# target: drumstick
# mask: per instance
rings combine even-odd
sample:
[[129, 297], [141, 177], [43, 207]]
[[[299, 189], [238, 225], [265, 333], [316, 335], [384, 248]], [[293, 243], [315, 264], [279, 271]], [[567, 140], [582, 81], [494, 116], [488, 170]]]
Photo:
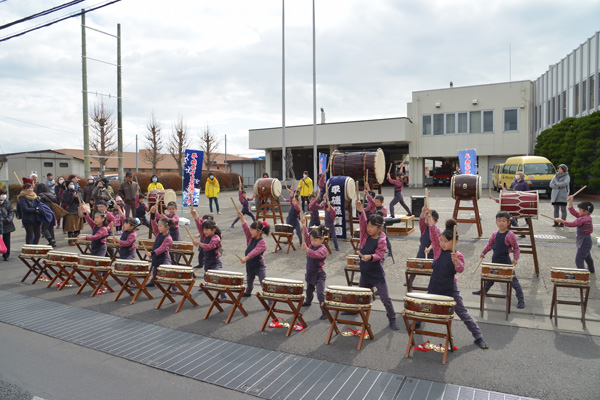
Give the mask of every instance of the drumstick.
[[481, 257], [476, 267], [473, 272], [473, 274], [475, 274], [481, 265], [483, 261], [483, 257], [482, 259]]
[[184, 226], [184, 227], [186, 230], [188, 234], [188, 236], [193, 240], [191, 241], [195, 240], [193, 238], [193, 236], [189, 230], [187, 226]]
[[235, 255], [242, 263], [242, 259], [239, 255], [234, 253], [234, 257]]
[[66, 240], [78, 240], [78, 238], [77, 237], [74, 237], [70, 238], [63, 238]]
[[367, 168], [366, 173], [366, 178], [365, 183], [368, 183], [369, 174], [369, 170]]
[[581, 192], [588, 187], [587, 186], [586, 184], [585, 186], [584, 186], [574, 194], [571, 196], [575, 197]]
[[239, 214], [239, 209], [238, 209], [236, 204], [233, 198], [234, 197], [230, 197], [231, 200], [233, 204], [237, 214], [238, 212]]
[[452, 248], [452, 252], [455, 253], [456, 251], [456, 245], [457, 229], [455, 224], [453, 227], [453, 233]]
[[21, 181], [16, 173], [16, 172], [14, 169], [13, 172], [17, 180], [17, 182], [21, 182]]
[[362, 258], [363, 256], [363, 254], [359, 251], [357, 250], [356, 252], [358, 256]]
[[139, 242], [141, 243], [143, 247], [145, 252], [148, 252], [147, 248], [144, 242], [142, 241]]
[[394, 162], [390, 163], [390, 168], [389, 166], [388, 174], [392, 173], [391, 172], [392, 167], [393, 165], [393, 163]]
[[425, 204], [426, 208], [429, 208], [429, 189], [427, 188], [425, 188], [426, 197]]
[[554, 220], [554, 218], [540, 213], [541, 216], [549, 219]]

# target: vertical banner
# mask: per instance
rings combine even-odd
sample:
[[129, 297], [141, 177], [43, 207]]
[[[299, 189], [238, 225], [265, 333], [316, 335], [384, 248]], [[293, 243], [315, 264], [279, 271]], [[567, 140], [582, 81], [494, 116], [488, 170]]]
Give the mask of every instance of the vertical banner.
[[477, 175], [477, 169], [476, 160], [477, 162], [476, 149], [470, 150], [459, 150], [458, 153], [461, 174], [470, 174]]
[[200, 188], [203, 160], [203, 151], [197, 150], [190, 150], [186, 149], [185, 152], [183, 181], [182, 202], [182, 206], [184, 207], [199, 206]]
[[329, 181], [329, 192], [328, 194], [330, 202], [336, 213], [336, 217], [334, 223], [335, 233], [338, 238], [346, 239], [346, 224], [345, 201], [345, 186], [347, 177], [343, 176], [334, 176]]
[[[319, 154], [319, 174], [325, 173], [324, 172], [327, 167], [327, 155], [325, 154]], [[325, 179], [327, 179], [326, 177]]]

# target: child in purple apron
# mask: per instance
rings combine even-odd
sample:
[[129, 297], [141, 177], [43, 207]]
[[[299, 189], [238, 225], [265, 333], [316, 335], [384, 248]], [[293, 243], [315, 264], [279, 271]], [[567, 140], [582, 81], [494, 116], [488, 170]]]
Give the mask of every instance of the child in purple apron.
[[[477, 324], [469, 314], [465, 306], [457, 288], [455, 274], [464, 272], [464, 257], [460, 252], [452, 253], [453, 233], [453, 229], [457, 224], [455, 220], [451, 219], [446, 221], [446, 229], [442, 232], [438, 229], [434, 222], [433, 218], [430, 213], [427, 218], [432, 246], [434, 254], [433, 269], [428, 288], [428, 293], [452, 297], [456, 301], [455, 312], [464, 323], [473, 336], [477, 345], [483, 349], [489, 348]], [[418, 328], [421, 324], [417, 323]], [[458, 241], [458, 234], [456, 238]]]
[[[365, 196], [367, 200], [367, 205], [365, 209], [366, 218], [368, 219], [370, 215], [379, 212], [383, 218], [387, 218], [387, 208], [383, 205], [384, 201], [384, 197], [381, 195], [376, 195], [373, 199], [373, 197], [368, 191], [369, 187], [366, 184], [365, 191]], [[393, 254], [392, 253], [391, 243], [389, 238], [387, 235], [387, 231], [384, 223], [383, 231], [386, 237], [386, 245], [389, 255]]]
[[96, 212], [92, 221], [92, 219], [83, 207], [80, 207], [84, 213], [84, 217], [92, 229], [92, 235], [80, 236], [80, 239], [91, 241], [91, 255], [103, 257], [106, 256], [108, 231], [107, 226], [109, 224], [104, 213]]
[[[200, 230], [203, 222], [207, 220], [214, 220], [213, 216], [210, 214], [203, 215], [201, 220], [195, 209], [191, 209], [191, 213], [196, 223], [198, 230]], [[202, 247], [198, 246], [198, 264], [193, 268], [200, 269], [204, 267], [204, 253]], [[199, 238], [201, 234], [197, 233], [199, 234], [194, 235], [195, 238]]]
[[595, 273], [595, 269], [591, 253], [592, 243], [591, 234], [593, 231], [593, 226], [592, 219], [590, 215], [595, 208], [591, 202], [585, 201], [578, 204], [578, 211], [575, 210], [573, 206], [573, 197], [572, 195], [568, 197], [569, 212], [577, 219], [572, 222], [567, 222], [563, 219], [555, 218], [555, 222], [562, 224], [567, 227], [577, 227], [576, 241], [577, 251], [575, 259], [576, 268], [585, 269], [585, 265], [586, 263], [590, 273]]
[[[516, 266], [517, 262], [520, 257], [520, 248], [518, 244], [516, 235], [511, 231], [508, 230], [511, 218], [508, 212], [501, 211], [496, 214], [496, 223], [498, 227], [498, 231], [494, 232], [491, 236], [487, 245], [483, 250], [480, 258], [483, 259], [490, 250], [493, 250], [492, 263], [504, 264]], [[523, 309], [525, 305], [524, 300], [524, 296], [522, 288], [515, 274], [512, 281], [512, 285], [515, 290], [518, 301], [517, 309]], [[494, 284], [494, 282], [487, 281], [485, 289], [486, 294]], [[480, 295], [482, 291], [478, 290], [473, 292], [473, 294]], [[513, 254], [513, 259], [511, 262], [510, 255], [511, 251]]]
[[136, 259], [136, 251], [135, 253], [136, 246], [137, 234], [135, 231], [136, 225], [137, 227], [136, 220], [130, 217], [124, 220], [123, 225], [123, 232], [121, 235], [119, 242], [119, 253], [121, 259], [134, 260]]
[[299, 245], [303, 244], [301, 242], [302, 234], [299, 221], [300, 218], [304, 218], [301, 215], [299, 202], [298, 197], [295, 193], [293, 195], [292, 189], [287, 189], [290, 194], [290, 198], [285, 201], [290, 202], [290, 208], [288, 214], [286, 218], [286, 224], [293, 226], [298, 236]]
[[321, 225], [320, 220], [319, 211], [319, 207], [320, 197], [318, 197], [313, 194], [309, 196], [309, 207], [308, 207], [310, 215], [309, 227]]
[[[151, 222], [154, 234], [155, 234], [155, 239], [152, 251], [146, 251], [146, 257], [151, 258], [152, 272], [153, 279], [157, 274], [157, 268], [161, 265], [165, 264], [167, 265], [171, 264], [171, 260], [169, 250], [173, 242], [169, 232], [172, 227], [173, 222], [166, 218], [156, 219], [152, 213], [151, 216]], [[154, 281], [151, 281], [145, 286], [150, 287], [155, 286]]]
[[[169, 233], [174, 241], [180, 241], [179, 218], [177, 211], [177, 204], [174, 202], [169, 202], [167, 206], [167, 212], [163, 214], [157, 213], [157, 218], [166, 218], [173, 222], [170, 224]], [[157, 206], [153, 206], [154, 209]]]
[[[301, 247], [306, 253], [306, 270], [305, 279], [307, 283], [306, 296], [303, 306], [310, 306], [316, 289], [318, 301], [320, 305], [325, 301], [325, 292], [326, 274], [324, 270], [324, 263], [328, 253], [327, 248], [323, 245], [324, 239], [325, 228], [322, 224], [311, 230], [310, 235], [303, 219], [302, 220], [302, 226], [304, 237], [304, 242]], [[322, 308], [322, 313], [319, 319], [323, 320], [327, 317]]]
[[264, 260], [264, 253], [267, 249], [267, 245], [265, 239], [261, 236], [265, 235], [268, 236], [270, 232], [270, 225], [265, 221], [254, 221], [249, 227], [244, 218], [242, 212], [238, 212], [238, 217], [242, 222], [242, 227], [246, 236], [247, 248], [245, 252], [245, 257], [241, 258], [241, 263], [246, 263], [247, 283], [246, 290], [242, 297], [251, 297], [255, 279], [257, 276], [261, 285], [263, 280], [266, 276], [266, 266]]
[[409, 208], [404, 201], [402, 193], [403, 187], [403, 183], [402, 178], [396, 180], [392, 179], [389, 172], [387, 175], [388, 182], [394, 186], [394, 197], [389, 205], [391, 218], [395, 217], [394, 207], [398, 202], [406, 210], [407, 216], [411, 216], [412, 214]]
[[[256, 219], [253, 214], [250, 210], [249, 206], [249, 202], [253, 200], [255, 198], [247, 198], [247, 196], [246, 191], [242, 190], [241, 186], [241, 182], [240, 184], [239, 195], [239, 201], [242, 206], [241, 214], [246, 215], [247, 215], [252, 218], [252, 221], [256, 221]], [[231, 228], [234, 228], [235, 224], [240, 220], [239, 216], [235, 218], [235, 219], [231, 225]]]
[[335, 223], [336, 213], [335, 208], [331, 206], [327, 198], [323, 200], [323, 202], [325, 213], [325, 226], [328, 227], [330, 240], [333, 240], [334, 245], [336, 251], [339, 251], [337, 236], [334, 223]]
[[383, 232], [384, 224], [383, 217], [379, 215], [371, 215], [367, 220], [363, 204], [357, 199], [356, 207], [359, 214], [360, 232], [360, 254], [362, 254], [360, 261], [360, 274], [359, 287], [370, 288], [375, 287], [379, 293], [379, 297], [384, 305], [391, 329], [398, 330], [395, 311], [389, 293], [383, 266], [386, 248], [386, 236]]
[[145, 199], [144, 194], [140, 193], [138, 188], [138, 192], [135, 198], [135, 217], [140, 220], [140, 224], [150, 228], [150, 224], [146, 217], [146, 213], [149, 211], [148, 206], [144, 203]]
[[204, 256], [203, 263], [204, 261], [204, 268], [205, 272], [208, 270], [222, 270], [222, 264], [220, 252], [221, 244], [221, 232], [214, 220], [210, 219], [205, 220], [200, 223], [199, 219], [196, 219], [196, 224], [200, 234], [201, 241], [193, 240], [194, 245], [199, 246], [202, 248]]

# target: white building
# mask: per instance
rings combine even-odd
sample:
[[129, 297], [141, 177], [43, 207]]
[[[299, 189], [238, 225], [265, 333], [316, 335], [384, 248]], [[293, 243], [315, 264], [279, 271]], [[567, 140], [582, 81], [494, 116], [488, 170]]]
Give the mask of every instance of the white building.
[[[599, 109], [598, 103], [600, 51], [600, 32], [598, 32], [534, 82], [528, 80], [412, 92], [412, 102], [407, 104], [406, 117], [321, 124], [317, 125], [317, 144], [319, 153], [331, 154], [335, 150], [383, 149], [387, 165], [393, 161], [401, 161], [405, 153], [410, 155], [410, 186], [421, 187], [426, 183], [427, 173], [436, 162], [457, 165], [457, 150], [476, 149], [478, 157], [478, 167], [484, 187], [490, 182], [494, 164], [501, 163], [510, 156], [533, 154], [537, 134], [566, 117], [581, 116]], [[281, 178], [281, 127], [249, 130], [249, 148], [266, 152], [266, 170], [271, 176]], [[305, 169], [313, 175], [312, 125], [286, 127], [286, 147], [292, 149], [295, 175], [300, 175]]]

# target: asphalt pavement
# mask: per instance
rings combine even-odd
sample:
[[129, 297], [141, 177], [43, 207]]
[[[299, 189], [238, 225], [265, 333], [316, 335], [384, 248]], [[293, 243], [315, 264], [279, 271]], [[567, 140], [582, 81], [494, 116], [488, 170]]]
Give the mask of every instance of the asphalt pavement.
[[[198, 308], [186, 303], [180, 313], [174, 314], [175, 305], [166, 305], [155, 311], [158, 300], [141, 299], [133, 306], [125, 297], [115, 303], [111, 294], [90, 298], [83, 293], [77, 297], [73, 288], [59, 292], [39, 284], [19, 283], [26, 270], [17, 256], [24, 239], [24, 230], [19, 227], [13, 238], [13, 254], [10, 262], [0, 263], [0, 289], [184, 331], [272, 350], [439, 382], [450, 383], [517, 395], [549, 399], [596, 399], [600, 386], [595, 372], [600, 358], [600, 295], [595, 275], [591, 279], [591, 294], [586, 316], [587, 330], [582, 329], [579, 307], [559, 305], [558, 329], [548, 318], [553, 285], [550, 279], [550, 268], [555, 267], [574, 267], [575, 247], [575, 229], [551, 227], [552, 222], [544, 219], [534, 220], [540, 270], [539, 276], [535, 275], [532, 255], [523, 255], [517, 266], [517, 275], [524, 289], [526, 308], [517, 311], [515, 297], [508, 321], [504, 317], [504, 299], [487, 299], [484, 317], [479, 317], [479, 297], [471, 294], [480, 284], [479, 274], [472, 273], [489, 236], [495, 229], [495, 215], [499, 206], [490, 200], [482, 199], [479, 204], [484, 234], [479, 238], [474, 224], [460, 224], [457, 249], [464, 254], [467, 264], [465, 272], [458, 277], [458, 285], [469, 311], [479, 324], [491, 349], [484, 351], [475, 346], [470, 334], [458, 319], [453, 322], [454, 340], [459, 350], [449, 355], [447, 364], [442, 366], [440, 354], [413, 352], [410, 358], [404, 357], [408, 337], [404, 328], [399, 331], [390, 331], [380, 301], [375, 301], [371, 320], [375, 340], [366, 341], [361, 351], [356, 350], [357, 339], [353, 337], [335, 337], [329, 346], [324, 344], [329, 324], [318, 319], [320, 312], [315, 300], [311, 307], [302, 309], [309, 327], [305, 332], [295, 332], [287, 339], [282, 329], [269, 329], [258, 332], [265, 313], [256, 298], [243, 299], [249, 316], [245, 318], [237, 312], [230, 324], [225, 324], [226, 315], [213, 313], [208, 320], [202, 319], [210, 301], [200, 292], [194, 292]], [[390, 293], [400, 320], [403, 304], [406, 259], [416, 255], [419, 235], [418, 226], [415, 222], [415, 231], [408, 236], [391, 236], [395, 264], [388, 256], [385, 266]], [[233, 230], [229, 227], [235, 216], [233, 207], [227, 196], [237, 197], [237, 192], [221, 192], [221, 215], [214, 216], [222, 231], [224, 269], [243, 272], [245, 268], [234, 255], [245, 253], [245, 238], [239, 223]], [[286, 254], [281, 251], [273, 254], [274, 240], [267, 237], [268, 252], [265, 256], [268, 277], [304, 280], [305, 258], [299, 249]], [[340, 241], [340, 250], [328, 256], [325, 266], [328, 285], [346, 285], [343, 269], [348, 254], [352, 254], [351, 243]], [[449, 188], [434, 188], [431, 192], [430, 206], [440, 212], [440, 224], [452, 215], [454, 204]], [[553, 210], [548, 199], [540, 202], [540, 212], [551, 215]], [[62, 251], [76, 251], [67, 246], [59, 229], [56, 237]], [[410, 195], [423, 195], [423, 190], [405, 189], [404, 194], [410, 205]], [[384, 187], [384, 195], [390, 201], [393, 189]], [[598, 263], [599, 248], [593, 247], [592, 255]], [[208, 206], [198, 208], [200, 214], [208, 213]], [[596, 230], [600, 229], [598, 217], [593, 216]], [[144, 237], [148, 233], [144, 227], [137, 235]], [[575, 293], [565, 293], [568, 298], [575, 298]], [[182, 216], [190, 217], [186, 209]], [[416, 338], [419, 343], [428, 339]], [[501, 292], [497, 284], [494, 291]]]

